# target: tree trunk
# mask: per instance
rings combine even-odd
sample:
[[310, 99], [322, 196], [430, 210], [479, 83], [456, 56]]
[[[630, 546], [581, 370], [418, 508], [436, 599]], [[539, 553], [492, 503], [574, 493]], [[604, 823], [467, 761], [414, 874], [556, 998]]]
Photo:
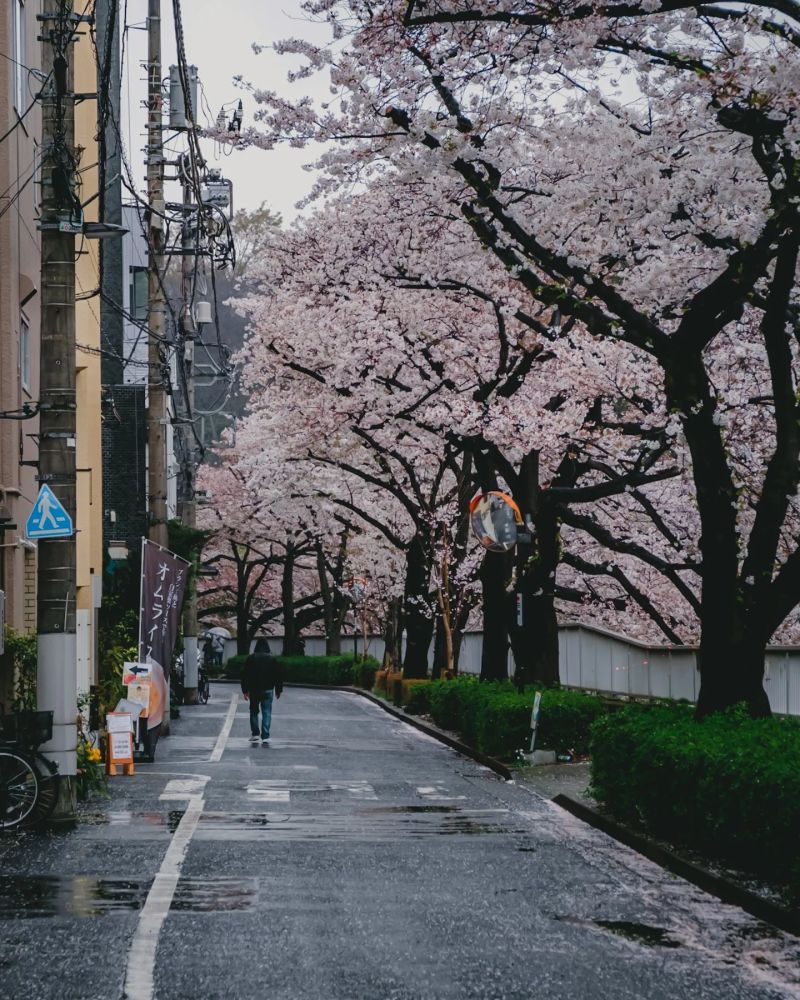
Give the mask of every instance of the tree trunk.
[[[560, 558], [559, 523], [555, 511], [544, 499], [538, 484], [538, 452], [532, 450], [522, 461], [519, 477], [520, 506], [532, 520], [534, 534], [531, 542], [518, 544], [516, 554], [517, 587], [514, 604], [509, 607], [509, 631], [515, 663], [514, 682], [520, 690], [526, 684], [553, 684], [559, 681], [558, 629], [554, 601], [555, 576]], [[521, 601], [521, 607], [517, 608], [517, 600]]]
[[244, 562], [237, 558], [236, 564], [237, 572], [236, 613], [237, 627], [237, 655], [247, 655], [250, 651], [251, 633], [250, 610], [250, 603], [247, 585], [248, 578]]
[[402, 632], [401, 615], [401, 602], [399, 598], [393, 598], [389, 601], [384, 629], [384, 652], [382, 665], [383, 669], [397, 670], [402, 660], [401, 649], [401, 636]]
[[702, 559], [699, 668], [702, 676], [696, 715], [701, 718], [744, 701], [753, 716], [760, 717], [772, 714], [763, 687], [764, 655], [768, 636], [759, 625], [761, 616], [751, 613], [739, 581], [739, 537], [737, 529], [737, 493], [720, 427], [715, 421], [717, 404], [701, 355], [682, 352], [664, 362], [666, 395], [670, 409], [680, 412], [685, 436], [692, 456], [692, 469], [701, 524], [700, 548]]
[[337, 560], [332, 575], [332, 581], [328, 577], [324, 548], [321, 542], [316, 544], [317, 566], [324, 612], [324, 619], [326, 643], [326, 655], [341, 655], [342, 630], [346, 608], [346, 602], [340, 588], [342, 571], [346, 558], [347, 552], [348, 531], [344, 530], [341, 535]]
[[406, 648], [403, 668], [405, 677], [411, 679], [426, 678], [428, 674], [428, 653], [433, 633], [434, 621], [429, 602], [430, 562], [430, 555], [422, 537], [417, 533], [410, 543], [407, 554], [405, 595], [404, 600], [404, 617], [406, 629]]
[[438, 681], [448, 669], [448, 655], [445, 624], [441, 612], [436, 614], [434, 636], [433, 662], [431, 672], [431, 678]]
[[464, 631], [466, 628], [473, 604], [463, 601], [460, 607], [454, 623], [454, 631], [452, 636], [453, 654], [453, 670], [456, 675], [459, 671], [460, 654], [463, 642]]
[[508, 680], [509, 613], [509, 605], [512, 600], [506, 589], [511, 573], [511, 554], [487, 552], [479, 572], [482, 590], [483, 630], [483, 640], [480, 679], [484, 681]]
[[770, 717], [771, 709], [763, 685], [766, 640], [761, 642], [752, 634], [755, 630], [749, 622], [743, 623], [746, 613], [728, 615], [723, 620], [709, 621], [710, 615], [701, 622], [701, 640], [698, 652], [698, 666], [700, 673], [700, 687], [696, 709], [696, 718], [702, 718], [744, 702], [751, 716], [755, 718]]
[[287, 545], [287, 551], [283, 569], [281, 584], [281, 593], [283, 613], [284, 634], [282, 650], [282, 656], [291, 656], [302, 655], [303, 651], [300, 641], [300, 636], [297, 628], [294, 607], [294, 595], [293, 576], [295, 557], [292, 545]]
[[551, 685], [559, 682], [558, 626], [552, 593], [534, 593], [534, 584], [528, 583], [517, 591], [522, 601], [522, 624], [518, 626], [516, 605], [513, 610], [513, 624], [510, 630], [511, 645], [515, 663], [514, 682], [520, 689], [527, 684], [538, 684]]

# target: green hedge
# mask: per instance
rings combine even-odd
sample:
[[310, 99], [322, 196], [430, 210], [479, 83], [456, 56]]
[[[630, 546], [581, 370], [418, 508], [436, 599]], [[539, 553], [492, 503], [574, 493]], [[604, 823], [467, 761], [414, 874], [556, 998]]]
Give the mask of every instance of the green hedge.
[[741, 709], [695, 721], [688, 705], [633, 706], [595, 722], [592, 731], [592, 793], [621, 819], [640, 822], [654, 834], [756, 872], [793, 877], [796, 893], [800, 888], [800, 729], [796, 720], [777, 719], [753, 720]]
[[[355, 686], [369, 689], [373, 687], [375, 674], [379, 667], [378, 661], [370, 657], [355, 660], [352, 653], [336, 656], [312, 656], [276, 657], [284, 669], [284, 678], [287, 683], [299, 683], [338, 686]], [[240, 679], [247, 656], [237, 655], [227, 660], [225, 672], [228, 678]]]
[[[530, 744], [530, 722], [535, 689], [530, 687], [520, 694], [510, 682], [481, 682], [475, 677], [461, 677], [453, 680], [433, 682], [413, 691], [407, 711], [430, 714], [438, 726], [458, 733], [466, 742], [483, 752], [495, 756], [510, 758], [519, 750], [527, 750]], [[562, 689], [543, 691], [536, 746], [563, 753], [569, 751], [582, 754], [588, 752], [590, 725], [606, 710], [598, 697]]]

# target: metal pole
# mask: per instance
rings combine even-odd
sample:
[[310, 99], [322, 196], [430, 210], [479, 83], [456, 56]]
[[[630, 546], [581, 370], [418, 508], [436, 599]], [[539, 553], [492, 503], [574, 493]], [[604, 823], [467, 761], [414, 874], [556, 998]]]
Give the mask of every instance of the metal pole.
[[[42, 7], [42, 69], [49, 77], [42, 90], [41, 245], [41, 335], [39, 457], [39, 482], [48, 484], [75, 523], [76, 506], [75, 281], [75, 230], [80, 228], [81, 210], [75, 191], [77, 155], [74, 145], [74, 20], [66, 0], [44, 0]], [[41, 749], [60, 767], [59, 798], [53, 818], [63, 821], [73, 820], [76, 812], [77, 734], [77, 662], [75, 600], [76, 592], [76, 545], [74, 536], [38, 540], [37, 579], [37, 628], [38, 634], [37, 707], [54, 713], [53, 739]]]
[[168, 374], [168, 361], [165, 342], [166, 306], [163, 282], [164, 274], [164, 175], [160, 0], [148, 0], [148, 130], [147, 161], [148, 289], [149, 362], [147, 427], [148, 431], [148, 487], [150, 519], [148, 537], [161, 546], [168, 547], [167, 520], [167, 431], [168, 421], [166, 385]]
[[[194, 294], [194, 269], [199, 249], [197, 241], [199, 231], [189, 174], [189, 155], [185, 154], [181, 159], [179, 167], [183, 190], [182, 244], [182, 299], [181, 322], [186, 380], [186, 422], [182, 425], [184, 462], [183, 497], [181, 508], [181, 520], [188, 529], [196, 528], [196, 480], [194, 435], [189, 420], [193, 419], [195, 394], [194, 371], [195, 326], [192, 309]], [[196, 581], [193, 577], [186, 593], [183, 615], [184, 651], [184, 699], [186, 704], [196, 704], [198, 700], [198, 630]], [[193, 126], [193, 111], [188, 125]]]

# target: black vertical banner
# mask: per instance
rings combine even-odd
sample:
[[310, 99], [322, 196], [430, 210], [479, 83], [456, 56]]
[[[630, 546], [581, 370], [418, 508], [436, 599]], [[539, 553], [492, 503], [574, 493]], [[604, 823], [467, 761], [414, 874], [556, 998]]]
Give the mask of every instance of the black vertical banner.
[[160, 723], [167, 708], [166, 702], [171, 661], [179, 626], [190, 563], [147, 539], [143, 539], [142, 550], [142, 569], [140, 598], [139, 661], [156, 664], [161, 670], [154, 670], [151, 683], [157, 685], [159, 693], [158, 706], [151, 709], [148, 725], [153, 728]]

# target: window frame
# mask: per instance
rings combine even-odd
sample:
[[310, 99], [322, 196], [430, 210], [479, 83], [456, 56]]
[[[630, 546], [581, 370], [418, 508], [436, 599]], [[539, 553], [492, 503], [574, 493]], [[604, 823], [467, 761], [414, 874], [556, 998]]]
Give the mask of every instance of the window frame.
[[27, 90], [28, 77], [27, 58], [27, 28], [25, 0], [12, 0], [12, 42], [14, 66], [13, 104], [19, 116], [23, 115], [29, 105]]

